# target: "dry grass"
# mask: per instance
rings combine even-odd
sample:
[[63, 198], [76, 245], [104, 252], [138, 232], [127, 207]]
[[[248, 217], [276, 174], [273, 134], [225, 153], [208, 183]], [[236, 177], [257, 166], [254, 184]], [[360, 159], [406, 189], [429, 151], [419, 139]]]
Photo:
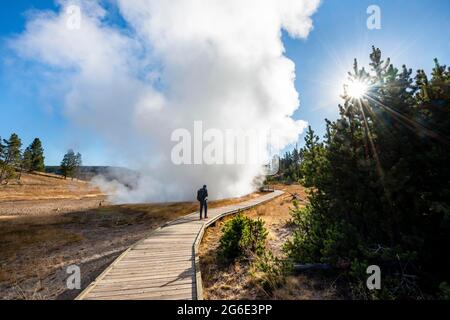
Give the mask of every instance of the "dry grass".
[[[133, 241], [137, 241], [150, 231], [169, 221], [186, 214], [191, 213], [194, 209], [193, 204], [176, 203], [176, 204], [127, 205], [115, 206], [109, 206], [87, 211], [39, 216], [20, 216], [5, 220], [0, 220], [0, 272], [0, 282], [4, 284], [13, 284], [36, 275], [37, 269], [51, 273], [55, 268], [60, 267], [60, 263], [54, 261], [61, 261], [66, 263], [78, 260], [66, 257], [78, 250], [86, 250], [90, 253], [94, 254], [109, 250], [122, 244], [121, 238], [129, 236]], [[84, 255], [77, 255], [80, 260], [87, 257]], [[126, 234], [136, 232], [130, 235]]]
[[78, 199], [88, 197], [97, 197], [103, 195], [98, 188], [92, 187], [89, 183], [78, 180], [62, 179], [55, 175], [44, 174], [33, 174], [23, 173], [20, 181], [12, 181], [5, 185], [0, 185], [0, 201], [16, 201], [54, 199]]
[[[66, 292], [65, 283], [65, 267], [72, 264], [78, 264], [82, 269], [84, 287], [115, 258], [124, 250], [159, 226], [182, 215], [191, 212], [191, 208], [182, 204], [163, 205], [109, 206], [87, 211], [41, 216], [20, 216], [0, 221], [0, 297], [10, 299], [56, 299]], [[76, 297], [76, 292], [71, 293], [66, 297], [71, 298]]]
[[274, 290], [271, 294], [271, 299], [278, 300], [339, 300], [343, 298], [337, 294], [337, 290], [332, 280], [328, 277], [327, 277], [312, 273], [308, 273], [299, 275], [286, 277], [286, 281], [281, 287]]
[[[337, 297], [333, 287], [328, 280], [317, 275], [306, 274], [298, 276], [287, 276], [284, 285], [270, 292], [266, 292], [258, 282], [254, 265], [245, 261], [238, 261], [229, 265], [223, 265], [217, 254], [224, 224], [234, 217], [225, 217], [206, 231], [199, 250], [204, 294], [204, 298], [211, 300], [223, 299], [228, 300], [281, 299], [285, 300], [296, 299], [336, 299]], [[283, 245], [292, 233], [292, 227], [289, 222], [291, 218], [290, 213], [293, 198], [291, 194], [296, 194], [302, 199], [306, 199], [305, 189], [298, 185], [287, 186], [279, 185], [275, 188], [286, 190], [286, 195], [243, 213], [250, 218], [259, 218], [264, 221], [268, 232], [267, 249], [271, 251], [276, 257], [283, 258], [284, 254], [282, 250]]]
[[[65, 267], [72, 264], [78, 264], [82, 270], [82, 286], [86, 286], [124, 250], [137, 241], [144, 237], [150, 232], [165, 223], [198, 210], [198, 204], [194, 202], [168, 203], [104, 206], [93, 209], [65, 213], [55, 212], [43, 215], [11, 216], [0, 219], [0, 299], [43, 299], [74, 298], [78, 292], [67, 292], [65, 285]], [[258, 192], [244, 197], [210, 202], [212, 208], [240, 202], [258, 196]], [[43, 201], [33, 201], [29, 203], [39, 203]]]

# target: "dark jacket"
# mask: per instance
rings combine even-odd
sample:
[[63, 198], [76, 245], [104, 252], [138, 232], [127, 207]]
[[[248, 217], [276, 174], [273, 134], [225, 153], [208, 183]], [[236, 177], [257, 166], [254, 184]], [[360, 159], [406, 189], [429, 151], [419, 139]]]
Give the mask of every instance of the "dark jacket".
[[198, 190], [197, 195], [197, 200], [201, 202], [205, 201], [208, 196], [208, 192], [206, 188], [202, 188]]

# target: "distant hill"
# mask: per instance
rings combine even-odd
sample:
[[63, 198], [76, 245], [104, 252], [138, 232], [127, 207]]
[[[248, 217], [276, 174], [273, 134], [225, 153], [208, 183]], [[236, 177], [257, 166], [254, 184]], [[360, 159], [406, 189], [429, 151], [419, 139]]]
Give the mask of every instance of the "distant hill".
[[[78, 168], [76, 176], [79, 180], [89, 181], [96, 176], [102, 175], [108, 181], [116, 180], [121, 183], [133, 188], [139, 178], [139, 173], [133, 170], [121, 167], [101, 166], [82, 166]], [[59, 166], [46, 166], [46, 172], [52, 174], [63, 175]]]
[[[88, 181], [92, 179], [95, 175], [101, 174], [108, 171], [108, 167], [104, 166], [84, 166], [79, 168], [76, 177], [77, 178], [81, 180], [84, 180]], [[57, 166], [46, 166], [46, 172], [49, 173], [53, 174], [62, 175], [61, 167]]]

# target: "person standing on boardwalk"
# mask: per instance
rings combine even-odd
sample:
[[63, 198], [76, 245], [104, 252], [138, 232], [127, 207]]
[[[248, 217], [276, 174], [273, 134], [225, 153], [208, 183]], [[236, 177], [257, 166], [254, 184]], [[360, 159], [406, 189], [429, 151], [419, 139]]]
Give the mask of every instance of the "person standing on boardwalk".
[[202, 218], [202, 213], [204, 209], [204, 214], [206, 220], [207, 216], [207, 199], [208, 195], [207, 186], [205, 185], [204, 184], [203, 188], [199, 189], [197, 193], [197, 200], [199, 201], [200, 205], [200, 221]]

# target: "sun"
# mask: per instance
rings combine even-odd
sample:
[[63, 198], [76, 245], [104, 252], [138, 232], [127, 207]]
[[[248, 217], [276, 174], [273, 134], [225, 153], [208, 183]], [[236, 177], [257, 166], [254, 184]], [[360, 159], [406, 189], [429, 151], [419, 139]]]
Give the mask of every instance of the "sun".
[[368, 85], [365, 83], [361, 81], [355, 80], [345, 85], [347, 95], [355, 99], [360, 99], [364, 97], [368, 90]]

